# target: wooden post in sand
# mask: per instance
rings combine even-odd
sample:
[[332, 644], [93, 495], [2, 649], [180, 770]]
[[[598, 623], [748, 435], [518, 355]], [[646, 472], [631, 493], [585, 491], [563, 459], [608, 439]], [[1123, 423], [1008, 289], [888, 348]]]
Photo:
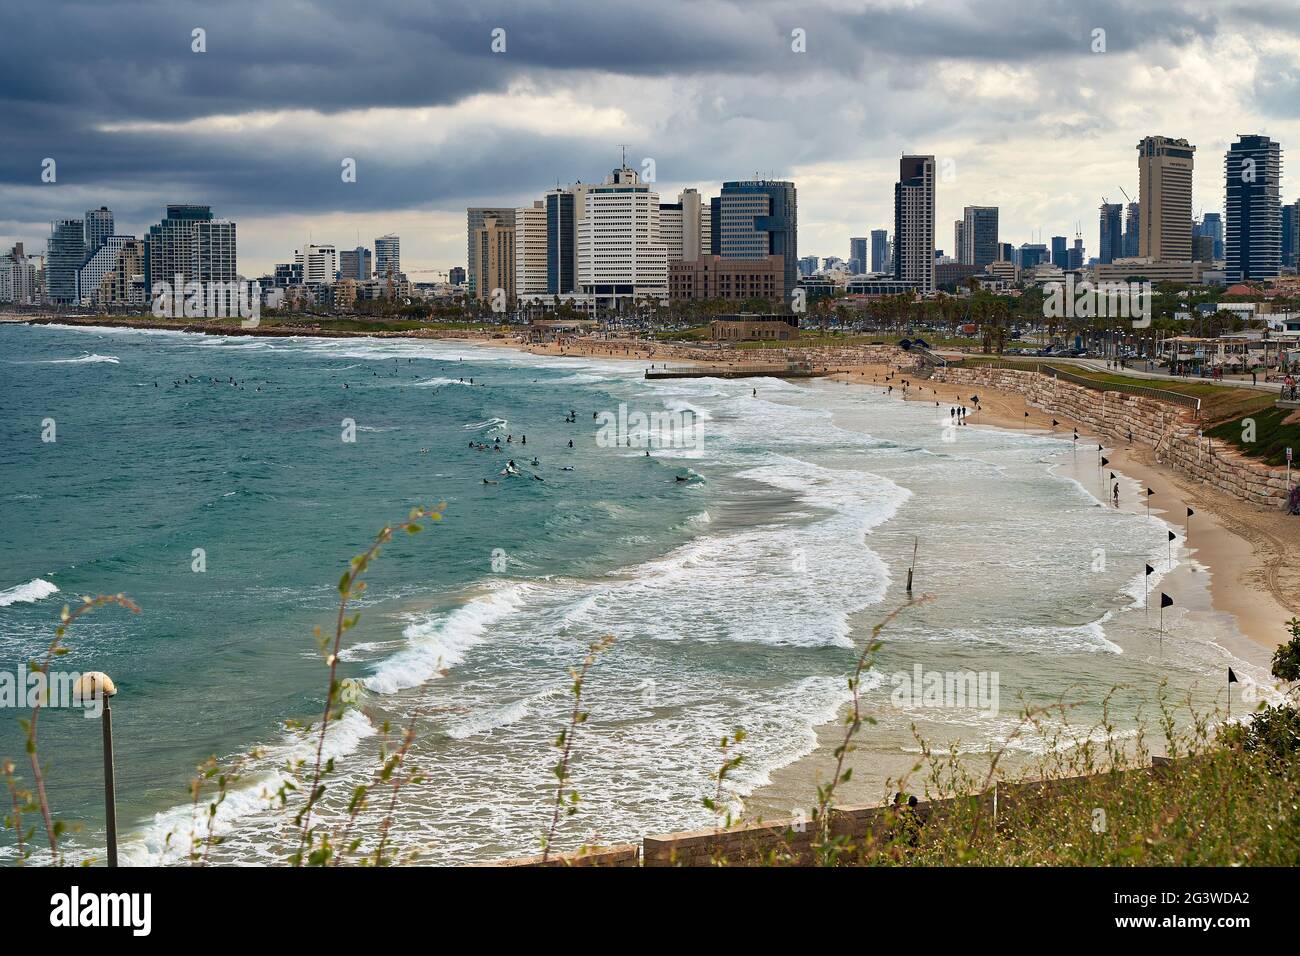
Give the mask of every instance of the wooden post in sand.
[[916, 561], [917, 551], [919, 544], [919, 537], [914, 537], [914, 550], [912, 563], [908, 570], [906, 590], [909, 595], [912, 593], [913, 585], [913, 575]]

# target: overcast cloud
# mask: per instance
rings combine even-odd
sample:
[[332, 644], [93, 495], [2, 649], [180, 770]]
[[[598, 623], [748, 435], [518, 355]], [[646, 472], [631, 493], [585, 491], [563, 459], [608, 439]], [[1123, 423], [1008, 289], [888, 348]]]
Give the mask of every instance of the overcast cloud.
[[[999, 205], [1003, 240], [1018, 243], [1081, 231], [1089, 254], [1097, 252], [1097, 205], [1136, 192], [1136, 142], [1149, 133], [1186, 137], [1197, 146], [1196, 208], [1216, 212], [1223, 206], [1222, 154], [1238, 133], [1257, 132], [1300, 146], [1300, 4], [1031, 0], [830, 0], [814, 4], [587, 0], [521, 3], [373, 2], [43, 2], [0, 10], [0, 93], [5, 115], [0, 153], [0, 241], [43, 251], [50, 221], [108, 204], [122, 232], [141, 234], [169, 202], [200, 202], [239, 222], [240, 271], [255, 277], [308, 240], [348, 247], [391, 231], [402, 235], [404, 268], [443, 270], [465, 262], [464, 208], [476, 204], [524, 205], [558, 182], [597, 180], [616, 164], [623, 144], [634, 167], [653, 157], [665, 202], [686, 185], [714, 193], [722, 180], [760, 175], [794, 179], [799, 189], [800, 253], [848, 257], [848, 238], [892, 224], [892, 188], [900, 152], [924, 152], [952, 161], [955, 178], [938, 186], [937, 245], [951, 247], [951, 222], [966, 204]], [[58, 183], [40, 183], [41, 161], [57, 160]], [[342, 158], [357, 160], [357, 183], [341, 182]], [[207, 53], [191, 53], [191, 30], [206, 29]], [[805, 30], [807, 52], [791, 51], [791, 30]], [[506, 30], [506, 52], [490, 51], [493, 29]], [[1097, 28], [1105, 29], [1106, 53], [1091, 51]], [[1295, 200], [1300, 184], [1285, 176], [1283, 198]]]

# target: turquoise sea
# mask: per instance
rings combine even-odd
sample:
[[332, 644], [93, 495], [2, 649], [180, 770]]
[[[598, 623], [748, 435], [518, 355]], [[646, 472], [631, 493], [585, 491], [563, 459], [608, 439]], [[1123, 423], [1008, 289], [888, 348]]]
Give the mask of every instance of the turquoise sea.
[[[1161, 678], [1201, 703], [1223, 702], [1219, 676], [1228, 664], [1263, 679], [1262, 656], [1239, 648], [1230, 621], [1212, 611], [1192, 552], [1167, 545], [1165, 522], [1103, 507], [1077, 467], [1080, 450], [1060, 436], [946, 426], [949, 405], [904, 404], [876, 389], [834, 383], [704, 379], [645, 381], [636, 362], [535, 356], [479, 344], [391, 339], [272, 339], [0, 324], [0, 669], [19, 671], [48, 644], [61, 603], [82, 594], [125, 592], [143, 608], [138, 616], [107, 607], [74, 625], [64, 668], [107, 671], [114, 679], [119, 818], [128, 862], [170, 862], [190, 825], [185, 784], [199, 761], [262, 749], [220, 811], [220, 862], [275, 862], [284, 859], [287, 815], [265, 799], [310, 745], [283, 723], [318, 718], [327, 674], [311, 629], [332, 629], [340, 573], [381, 527], [417, 505], [446, 501], [446, 519], [416, 537], [399, 536], [372, 568], [359, 626], [347, 636], [342, 672], [365, 682], [363, 698], [328, 734], [338, 771], [326, 817], [339, 814], [344, 792], [373, 773], [384, 720], [418, 730], [411, 760], [425, 779], [402, 792], [393, 839], [422, 863], [462, 862], [535, 852], [550, 815], [554, 737], [570, 711], [567, 670], [595, 637], [617, 639], [592, 672], [573, 766], [582, 809], [561, 827], [563, 846], [713, 825], [700, 799], [713, 791], [719, 738], [741, 726], [749, 735], [734, 794], [758, 802], [772, 776], [808, 755], [845, 701], [856, 640], [897, 603], [917, 536], [919, 588], [936, 596], [892, 625], [867, 697], [881, 721], [860, 759], [908, 754], [911, 723], [981, 746], [1012, 733], [1019, 699], [1049, 700], [1069, 691], [1097, 700], [1117, 682], [1137, 688], [1119, 716], [1128, 719]], [[51, 800], [58, 814], [86, 825], [70, 839], [74, 852], [102, 844], [98, 726], [71, 711], [41, 717]], [[888, 675], [924, 668], [998, 673], [1000, 713], [892, 707]], [[667, 413], [699, 425], [697, 446], [652, 449], [601, 440], [598, 415], [616, 416]], [[1181, 596], [1160, 637], [1143, 605], [1145, 585], [1163, 580]], [[22, 757], [18, 714], [0, 711], [0, 756]], [[0, 834], [0, 859], [13, 859], [12, 834]], [[56, 441], [41, 441], [44, 420], [55, 421]]]

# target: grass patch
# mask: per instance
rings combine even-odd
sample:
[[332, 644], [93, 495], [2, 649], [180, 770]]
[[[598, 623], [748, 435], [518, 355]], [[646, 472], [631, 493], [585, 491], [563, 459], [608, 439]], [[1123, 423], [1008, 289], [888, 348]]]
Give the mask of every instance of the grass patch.
[[[1286, 447], [1300, 448], [1300, 423], [1283, 424], [1293, 410], [1275, 407], [1268, 398], [1268, 407], [1246, 412], [1221, 423], [1206, 431], [1207, 435], [1233, 446], [1243, 454], [1259, 459], [1270, 465], [1280, 466], [1286, 463]], [[1253, 419], [1255, 428], [1254, 442], [1245, 442], [1242, 437], [1247, 433], [1246, 418]]]

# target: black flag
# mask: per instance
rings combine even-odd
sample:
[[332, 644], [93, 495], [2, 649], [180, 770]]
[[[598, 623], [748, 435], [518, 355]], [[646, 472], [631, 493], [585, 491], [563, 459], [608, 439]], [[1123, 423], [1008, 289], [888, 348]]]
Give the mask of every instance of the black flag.
[[1116, 480], [1116, 476], [1114, 472], [1110, 472], [1110, 479], [1112, 480]]
[[1148, 487], [1146, 493], [1148, 497], [1152, 496], [1155, 494], [1154, 490]]
[[1099, 453], [1103, 451], [1105, 451], [1104, 450], [1103, 446], [1099, 443], [1098, 447]]
[[1192, 508], [1189, 507], [1185, 510], [1187, 510], [1187, 517], [1189, 517], [1193, 516], [1195, 512]]
[[1231, 684], [1240, 682], [1230, 666], [1228, 672], [1228, 683]]
[[1024, 413], [1024, 417], [1029, 417], [1029, 413], [1027, 411]]
[[1172, 542], [1173, 541], [1177, 540], [1175, 533], [1169, 530], [1168, 535], [1168, 541]]
[[1053, 418], [1052, 422], [1052, 426], [1055, 427], [1060, 425], [1059, 421]]
[[1145, 574], [1148, 576], [1154, 573], [1154, 568], [1149, 564], [1145, 564]]
[[1108, 459], [1103, 456], [1101, 459], [1101, 463], [1103, 467], [1109, 464], [1109, 459]]
[[1174, 603], [1173, 599], [1163, 592], [1161, 594], [1161, 608], [1172, 606]]

